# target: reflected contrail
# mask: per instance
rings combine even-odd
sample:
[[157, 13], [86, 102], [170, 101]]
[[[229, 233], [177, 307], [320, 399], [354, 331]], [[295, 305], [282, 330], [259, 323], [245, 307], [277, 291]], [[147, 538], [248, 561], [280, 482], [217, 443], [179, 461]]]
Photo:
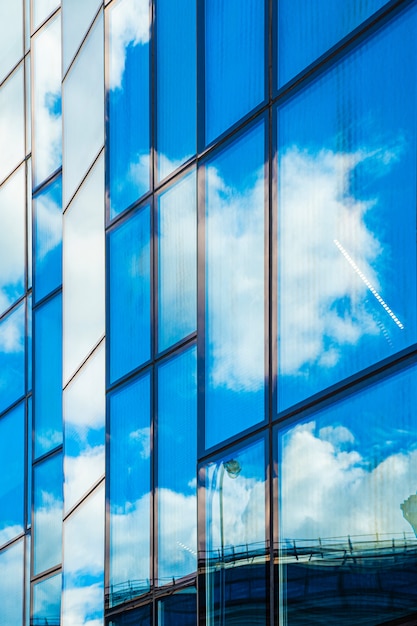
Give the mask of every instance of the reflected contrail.
[[372, 285], [347, 252], [337, 239], [334, 239], [334, 243], [342, 254], [362, 280], [371, 292], [387, 313], [400, 329], [403, 330], [404, 326]]

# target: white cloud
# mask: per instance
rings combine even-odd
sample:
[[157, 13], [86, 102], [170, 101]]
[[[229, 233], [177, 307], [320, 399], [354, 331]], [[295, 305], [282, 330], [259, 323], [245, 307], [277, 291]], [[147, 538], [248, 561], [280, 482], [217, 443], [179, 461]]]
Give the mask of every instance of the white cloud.
[[24, 350], [24, 308], [20, 307], [1, 322], [0, 327], [0, 353], [22, 353]]
[[0, 121], [0, 182], [4, 179], [24, 157], [24, 103], [23, 62], [10, 78], [5, 82], [0, 91], [0, 108], [1, 112]]
[[65, 478], [64, 487], [65, 509], [67, 510], [76, 503], [87, 490], [104, 474], [105, 466], [105, 449], [104, 444], [92, 447], [87, 446], [80, 452], [79, 456], [73, 457], [67, 454], [64, 459], [64, 474]]
[[150, 437], [150, 427], [144, 427], [134, 431], [129, 434], [129, 439], [135, 441], [137, 445], [137, 450], [140, 458], [145, 459], [149, 459], [151, 450]]
[[38, 231], [37, 240], [37, 246], [36, 253], [40, 263], [46, 256], [46, 255], [61, 243], [62, 235], [62, 217], [61, 204], [56, 202], [50, 192], [39, 196], [35, 199], [36, 215], [36, 230]]

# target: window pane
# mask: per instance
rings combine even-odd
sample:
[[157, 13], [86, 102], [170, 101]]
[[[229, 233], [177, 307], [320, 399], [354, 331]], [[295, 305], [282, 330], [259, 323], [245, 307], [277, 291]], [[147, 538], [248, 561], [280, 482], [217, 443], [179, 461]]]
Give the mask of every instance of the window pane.
[[0, 546], [18, 535], [24, 531], [24, 495], [25, 457], [25, 406], [22, 402], [18, 407], [8, 413], [0, 419]]
[[196, 211], [196, 178], [194, 171], [159, 197], [158, 210], [158, 271], [159, 281], [158, 314], [158, 345], [160, 352], [185, 337], [196, 329], [196, 282], [197, 278], [196, 257], [197, 222]]
[[196, 466], [197, 460], [196, 387], [197, 383], [196, 360], [196, 348], [191, 348], [158, 368], [158, 424], [157, 428], [158, 450], [158, 584], [171, 583], [175, 579], [197, 571], [197, 517]]
[[37, 584], [33, 585], [33, 614], [31, 624], [34, 626], [59, 626], [60, 622], [61, 596], [61, 591], [62, 575], [58, 574]]
[[158, 179], [161, 180], [196, 152], [196, 0], [183, 0], [176, 2], [169, 0], [159, 0], [156, 4], [157, 80], [157, 141], [158, 163]]
[[205, 128], [207, 145], [265, 99], [264, 75], [264, 33], [265, 27], [264, 2], [257, 0], [206, 0], [205, 5], [205, 107], [206, 119]]
[[151, 606], [147, 605], [133, 611], [129, 611], [116, 617], [112, 617], [111, 621], [109, 622], [109, 626], [152, 626], [152, 617]]
[[23, 62], [19, 67], [7, 81], [0, 87], [0, 109], [1, 113], [0, 120], [0, 182], [23, 160], [25, 151], [24, 112], [24, 81]]
[[[279, 269], [278, 292], [279, 318], [279, 407], [285, 408], [402, 349], [416, 341], [416, 129], [417, 88], [411, 77], [417, 73], [416, 40], [417, 12], [414, 6], [292, 100], [278, 111], [279, 155]], [[404, 54], [409, 55], [409, 62], [404, 65]]]
[[23, 395], [25, 390], [25, 303], [23, 303], [11, 313], [0, 321], [0, 413]]
[[66, 72], [86, 33], [97, 11], [100, 4], [100, 0], [61, 0], [62, 8], [63, 54], [63, 72]]
[[59, 6], [59, 1], [55, 0], [32, 0], [32, 14], [33, 26], [34, 30], [38, 28], [43, 21]]
[[149, 17], [149, 0], [120, 0], [112, 3], [108, 10], [109, 30], [109, 91], [108, 95], [109, 111], [109, 174], [110, 216], [114, 217], [148, 191], [150, 186], [150, 162], [149, 55], [150, 22]]
[[62, 454], [56, 454], [34, 467], [34, 512], [33, 535], [34, 546], [33, 573], [37, 574], [61, 563], [62, 555], [61, 547], [62, 529]]
[[417, 453], [415, 440], [416, 372], [415, 367], [378, 383], [325, 410], [317, 412], [297, 425], [284, 429], [279, 433], [281, 605], [285, 608], [283, 623], [308, 623], [307, 615], [314, 615], [314, 623], [347, 626], [353, 624], [385, 624], [416, 611], [415, 580], [415, 557], [417, 521], [416, 513]]
[[23, 55], [23, 4], [22, 0], [16, 0], [12, 2], [4, 1], [0, 3], [0, 37], [2, 53], [0, 59], [0, 83], [4, 78], [13, 68]]
[[36, 300], [37, 302], [62, 284], [62, 181], [60, 176], [38, 194], [33, 200], [34, 218], [34, 288]]
[[158, 626], [178, 626], [179, 623], [182, 626], [194, 626], [198, 623], [197, 612], [197, 597], [196, 590], [192, 588], [173, 595], [158, 603]]
[[150, 359], [150, 348], [151, 344], [150, 329], [150, 208], [145, 207], [111, 233], [109, 242], [110, 264], [110, 380], [113, 381]]
[[209, 464], [206, 469], [206, 604], [206, 614], [207, 624], [211, 626], [250, 623], [265, 624], [267, 617], [267, 597], [268, 593], [266, 559], [265, 501], [266, 497], [264, 447], [264, 441], [262, 440], [239, 450], [229, 451], [227, 456]]
[[206, 403], [206, 448], [213, 445], [240, 432], [264, 419], [264, 124], [258, 124], [221, 153], [206, 164]]
[[111, 589], [109, 601], [111, 607], [148, 591], [150, 584], [150, 459], [151, 450], [150, 429], [150, 376], [146, 375], [113, 394], [110, 398], [110, 556], [109, 581]]
[[0, 571], [7, 574], [2, 577], [2, 583], [0, 586], [0, 595], [1, 617], [3, 624], [8, 625], [18, 626], [22, 625], [23, 615], [23, 608], [24, 590], [23, 586], [24, 576], [24, 543], [23, 540], [0, 552]]

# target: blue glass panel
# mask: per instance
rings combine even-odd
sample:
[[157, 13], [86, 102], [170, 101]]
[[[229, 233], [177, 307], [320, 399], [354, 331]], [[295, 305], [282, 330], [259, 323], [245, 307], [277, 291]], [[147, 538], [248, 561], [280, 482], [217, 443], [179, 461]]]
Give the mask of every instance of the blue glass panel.
[[0, 182], [23, 160], [25, 151], [24, 112], [24, 81], [23, 62], [17, 69], [0, 88], [0, 109], [1, 113], [0, 120]]
[[61, 175], [39, 193], [33, 200], [34, 216], [34, 289], [36, 302], [59, 286], [62, 280], [62, 181]]
[[25, 303], [23, 303], [0, 321], [0, 412], [4, 410], [23, 395], [25, 390]]
[[280, 520], [281, 603], [285, 608], [284, 624], [306, 623], [306, 615], [314, 615], [314, 624], [385, 624], [417, 610], [415, 590], [417, 579], [416, 561], [417, 541], [417, 448], [415, 434], [415, 409], [417, 400], [416, 371], [414, 367], [378, 383], [322, 411], [316, 412], [295, 426], [283, 429], [279, 434]]
[[196, 178], [194, 171], [159, 197], [158, 213], [158, 276], [159, 280], [158, 293], [158, 345], [160, 352], [185, 337], [196, 329], [197, 254], [196, 243], [197, 236], [196, 197]]
[[26, 359], [27, 363], [27, 390], [29, 393], [32, 389], [32, 296], [28, 295], [26, 302], [27, 302], [26, 310], [27, 309], [26, 329], [27, 351]]
[[27, 227], [26, 235], [27, 237], [27, 287], [29, 290], [32, 286], [33, 281], [32, 260], [32, 159], [30, 157], [26, 159], [26, 164], [27, 168], [26, 175], [27, 176], [26, 183]]
[[109, 107], [109, 174], [110, 214], [113, 218], [150, 189], [150, 154], [149, 53], [150, 24], [149, 19], [149, 0], [120, 0], [112, 3], [108, 10], [109, 26], [109, 89], [108, 97]]
[[64, 523], [64, 554], [63, 577], [62, 616], [62, 626], [75, 626], [75, 624], [97, 626], [103, 626], [104, 602], [104, 532], [105, 510], [104, 485], [101, 485]]
[[[279, 316], [279, 407], [285, 408], [402, 349], [416, 341], [416, 182], [417, 84], [409, 78], [417, 73], [417, 9], [413, 6], [278, 111], [279, 161], [279, 237], [278, 294]], [[404, 64], [404, 54], [408, 55], [410, 61]]]
[[158, 0], [156, 4], [157, 80], [157, 133], [158, 179], [161, 180], [196, 152], [196, 0], [182, 0], [175, 2], [168, 0]]
[[347, 2], [336, 2], [332, 0], [280, 0], [278, 4], [278, 58], [279, 86], [284, 84], [355, 28], [389, 0], [351, 0]]
[[34, 551], [33, 562], [33, 573], [37, 574], [61, 563], [62, 513], [62, 454], [57, 454], [34, 466], [34, 509], [33, 532], [33, 547]]
[[265, 89], [264, 68], [265, 61], [264, 42], [265, 18], [263, 0], [205, 0], [205, 117], [206, 145], [230, 127], [257, 105], [263, 101]]
[[35, 458], [62, 444], [62, 310], [61, 295], [59, 294], [34, 312], [35, 352], [34, 356], [35, 378], [34, 384]]
[[0, 546], [18, 535], [24, 530], [24, 509], [25, 443], [25, 405], [22, 403], [0, 419]]
[[133, 611], [130, 611], [115, 617], [113, 617], [109, 623], [109, 626], [152, 626], [152, 613], [151, 606], [147, 605]]
[[109, 243], [110, 267], [110, 347], [110, 380], [113, 381], [135, 368], [149, 359], [151, 346], [150, 331], [150, 207], [145, 207], [111, 233]]
[[158, 603], [158, 626], [178, 626], [179, 623], [182, 626], [194, 626], [198, 623], [197, 612], [197, 597], [196, 590], [192, 588], [173, 595]]
[[32, 400], [32, 396], [27, 397], [27, 434], [28, 432], [27, 441], [27, 504], [26, 502], [27, 510], [27, 526], [30, 527], [32, 522], [32, 470], [33, 450], [32, 433], [33, 423]]
[[211, 446], [263, 420], [264, 401], [264, 123], [256, 125], [206, 164], [206, 358], [206, 448]]
[[61, 592], [62, 575], [58, 574], [37, 584], [33, 585], [33, 614], [31, 622], [32, 626], [60, 626]]
[[163, 585], [197, 570], [197, 511], [196, 474], [197, 452], [196, 394], [197, 388], [196, 349], [192, 348], [159, 367], [158, 372], [158, 417], [157, 428], [158, 452], [158, 582]]
[[214, 626], [248, 623], [248, 615], [254, 616], [249, 623], [266, 624], [268, 594], [266, 557], [268, 553], [266, 541], [265, 516], [266, 494], [266, 477], [264, 453], [264, 441], [260, 440], [239, 450], [230, 450], [227, 455], [208, 465], [206, 469], [206, 615], [207, 623]]
[[0, 570], [4, 575], [2, 577], [2, 583], [0, 586], [1, 619], [4, 626], [20, 626], [23, 622], [23, 612], [24, 590], [23, 584], [24, 578], [24, 542], [23, 540], [0, 552]]
[[150, 376], [146, 375], [111, 395], [110, 400], [110, 474], [109, 478], [110, 492], [110, 554], [109, 583], [111, 587], [110, 606], [114, 606], [149, 590], [150, 562], [150, 461], [151, 449], [150, 426]]

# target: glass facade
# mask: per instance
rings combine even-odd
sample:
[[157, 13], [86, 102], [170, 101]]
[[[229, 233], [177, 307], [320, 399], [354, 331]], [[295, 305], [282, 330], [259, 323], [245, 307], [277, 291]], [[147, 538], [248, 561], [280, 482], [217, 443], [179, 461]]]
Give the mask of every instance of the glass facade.
[[417, 0], [0, 0], [0, 582], [1, 626], [214, 626], [409, 625], [417, 623], [417, 283], [417, 82]]

